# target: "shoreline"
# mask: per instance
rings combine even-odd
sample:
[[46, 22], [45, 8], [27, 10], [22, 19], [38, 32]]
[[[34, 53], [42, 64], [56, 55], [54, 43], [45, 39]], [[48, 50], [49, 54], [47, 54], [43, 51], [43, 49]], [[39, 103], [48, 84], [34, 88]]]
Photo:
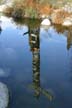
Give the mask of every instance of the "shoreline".
[[[70, 26], [72, 26], [72, 8], [71, 6], [71, 11], [69, 10], [66, 10], [69, 8], [70, 9], [69, 4], [70, 5], [71, 4], [67, 3], [68, 4], [68, 8], [66, 4], [64, 7], [60, 8], [54, 9], [51, 7], [52, 8], [49, 7], [44, 7], [44, 8], [47, 12], [48, 8], [52, 10], [49, 10], [49, 13], [46, 13], [45, 11], [45, 14], [43, 9], [40, 10], [41, 12], [39, 16], [34, 16], [33, 13], [30, 14], [32, 15], [28, 15], [24, 14], [23, 16], [21, 15], [20, 14], [20, 13], [13, 12], [14, 10], [13, 11], [12, 3], [6, 3], [8, 4], [1, 5], [0, 8], [0, 13], [2, 13], [6, 15], [7, 16], [9, 16], [17, 20], [18, 19], [26, 19], [24, 18], [31, 19], [35, 19], [39, 20], [48, 19], [52, 22], [51, 23], [55, 24], [59, 24], [67, 26], [65, 25]], [[36, 11], [34, 14], [37, 14]], [[19, 11], [17, 10], [16, 10], [17, 12]], [[71, 5], [72, 6], [72, 2]], [[47, 10], [45, 9], [47, 8]], [[13, 13], [12, 15], [12, 11]]]

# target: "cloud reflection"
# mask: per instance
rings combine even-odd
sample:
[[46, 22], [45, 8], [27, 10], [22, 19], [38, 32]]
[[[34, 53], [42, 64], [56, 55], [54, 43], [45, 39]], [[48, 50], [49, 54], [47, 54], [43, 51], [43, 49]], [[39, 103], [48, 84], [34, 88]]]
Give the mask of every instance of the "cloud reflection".
[[1, 26], [3, 30], [4, 30], [10, 27], [14, 29], [16, 29], [16, 28], [12, 22], [11, 24], [12, 18], [8, 18], [4, 16], [1, 16], [0, 19], [2, 21]]
[[10, 70], [11, 72], [10, 68], [5, 68], [7, 69], [0, 68], [0, 77], [6, 77], [10, 76]]
[[16, 60], [17, 56], [17, 54], [15, 50], [16, 49], [10, 48], [0, 48], [0, 60], [3, 60], [1, 59], [5, 60], [9, 61], [7, 60], [13, 60], [11, 61]]

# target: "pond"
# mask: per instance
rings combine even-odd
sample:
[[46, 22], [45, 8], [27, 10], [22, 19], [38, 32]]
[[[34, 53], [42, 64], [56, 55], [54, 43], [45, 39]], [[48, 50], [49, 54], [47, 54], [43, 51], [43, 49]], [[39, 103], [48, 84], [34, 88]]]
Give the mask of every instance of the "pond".
[[[62, 27], [59, 25], [53, 25], [48, 28], [42, 27], [39, 28], [41, 29], [38, 29], [40, 25], [40, 21], [30, 20], [24, 19], [24, 23], [23, 21], [19, 22], [15, 21], [11, 18], [8, 18], [4, 16], [0, 17], [1, 22], [0, 23], [2, 30], [0, 33], [0, 81], [6, 83], [9, 89], [10, 95], [10, 97], [9, 108], [58, 108], [71, 108], [72, 106], [72, 34], [71, 27], [69, 28]], [[35, 34], [33, 33], [37, 30], [39, 31]]]

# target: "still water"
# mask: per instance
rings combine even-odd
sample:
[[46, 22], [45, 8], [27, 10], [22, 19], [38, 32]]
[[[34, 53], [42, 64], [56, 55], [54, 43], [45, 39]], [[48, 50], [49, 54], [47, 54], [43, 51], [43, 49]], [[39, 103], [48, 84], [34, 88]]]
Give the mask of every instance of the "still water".
[[[12, 18], [3, 17], [3, 15], [0, 19], [2, 21], [0, 25], [1, 25], [2, 30], [0, 33], [0, 81], [5, 83], [8, 86], [10, 94], [10, 99], [9, 108], [57, 108], [71, 108], [72, 106], [72, 45], [72, 33], [71, 28], [66, 28], [56, 25], [52, 25], [52, 26], [48, 28], [40, 27], [40, 28], [36, 34], [37, 35], [32, 34], [32, 36], [36, 36], [35, 38], [30, 36], [32, 31], [33, 33], [39, 26], [40, 22], [28, 20], [29, 21], [26, 20], [20, 24], [19, 22], [15, 22]], [[31, 31], [27, 33], [28, 30]], [[22, 34], [26, 33], [25, 35]]]

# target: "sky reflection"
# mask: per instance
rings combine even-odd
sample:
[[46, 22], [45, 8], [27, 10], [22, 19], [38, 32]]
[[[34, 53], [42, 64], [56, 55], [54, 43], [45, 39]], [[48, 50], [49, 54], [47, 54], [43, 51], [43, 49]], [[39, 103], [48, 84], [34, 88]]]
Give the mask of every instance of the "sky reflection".
[[[10, 108], [22, 108], [26, 107], [27, 108], [31, 107], [35, 108], [44, 108], [42, 107], [46, 106], [46, 108], [50, 107], [55, 108], [67, 108], [72, 106], [71, 100], [72, 98], [72, 85], [71, 87], [72, 81], [72, 73], [71, 75], [72, 68], [71, 63], [72, 65], [72, 54], [71, 33], [69, 28], [69, 31], [65, 33], [61, 28], [59, 29], [54, 27], [54, 25], [47, 29], [41, 28], [40, 27], [40, 32], [41, 33], [37, 34], [36, 33], [36, 38], [32, 38], [29, 36], [32, 34], [27, 34], [24, 36], [23, 37], [23, 33], [28, 31], [29, 26], [25, 24], [22, 26], [17, 26], [17, 24], [13, 23], [11, 18], [9, 19], [2, 17], [1, 16], [2, 24], [2, 28], [3, 30], [0, 36], [0, 81], [2, 81], [6, 83], [10, 89], [12, 94], [12, 97], [11, 104]], [[55, 96], [55, 99], [51, 102], [50, 103], [46, 97], [46, 94], [48, 90], [52, 90]], [[40, 99], [37, 101], [33, 96], [35, 92], [35, 96], [40, 95]], [[33, 92], [32, 88], [28, 90], [29, 85], [32, 85], [30, 84], [35, 84], [35, 86], [33, 86], [34, 90]], [[36, 40], [39, 38], [40, 39], [35, 45], [30, 42], [34, 42], [34, 39]], [[34, 29], [32, 26], [31, 30], [35, 30], [35, 26]], [[68, 35], [69, 38], [67, 38], [67, 33]], [[68, 29], [64, 30], [64, 31], [68, 31], [66, 30]], [[5, 22], [5, 27], [4, 25]], [[38, 36], [39, 34], [39, 37], [37, 37]]]

